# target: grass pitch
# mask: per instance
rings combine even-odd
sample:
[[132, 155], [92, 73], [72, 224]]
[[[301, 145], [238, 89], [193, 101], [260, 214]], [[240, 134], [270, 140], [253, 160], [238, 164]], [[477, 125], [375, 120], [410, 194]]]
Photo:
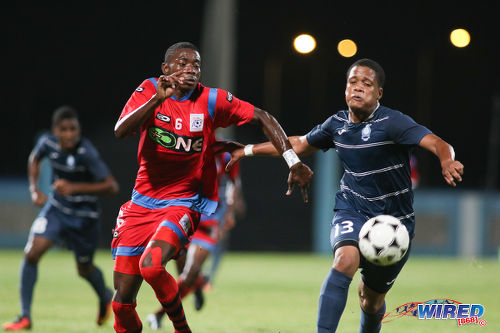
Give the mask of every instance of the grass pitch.
[[[191, 295], [183, 301], [189, 323], [194, 333], [316, 333], [315, 327], [319, 289], [331, 265], [331, 257], [308, 254], [246, 253], [229, 253], [223, 260], [212, 291], [206, 294], [205, 307], [199, 312], [194, 310]], [[458, 327], [455, 320], [419, 320], [414, 317], [403, 317], [383, 325], [382, 333], [395, 332], [441, 333], [452, 332], [500, 332], [500, 263], [495, 259], [482, 260], [442, 258], [427, 258], [412, 256], [387, 297], [387, 311], [392, 311], [398, 306], [409, 302], [448, 298], [464, 303], [478, 303], [485, 306], [486, 326], [470, 325]], [[112, 318], [102, 327], [97, 327], [94, 322], [97, 309], [97, 300], [90, 286], [77, 276], [75, 264], [71, 252], [54, 250], [49, 252], [41, 261], [39, 268], [39, 278], [36, 286], [32, 313], [34, 322], [33, 332], [113, 332]], [[0, 277], [0, 322], [12, 320], [19, 312], [18, 282], [22, 251], [0, 251], [1, 272]], [[360, 312], [356, 293], [359, 273], [351, 285], [348, 302], [337, 332], [357, 332]], [[142, 320], [157, 308], [158, 304], [150, 287], [144, 282], [139, 295], [137, 309]], [[95, 261], [103, 270], [108, 285], [112, 284], [112, 261], [108, 251], [99, 251]], [[164, 319], [164, 326], [160, 332], [174, 332], [169, 321]], [[145, 323], [144, 332], [153, 332]], [[168, 266], [169, 271], [175, 272], [174, 266]]]

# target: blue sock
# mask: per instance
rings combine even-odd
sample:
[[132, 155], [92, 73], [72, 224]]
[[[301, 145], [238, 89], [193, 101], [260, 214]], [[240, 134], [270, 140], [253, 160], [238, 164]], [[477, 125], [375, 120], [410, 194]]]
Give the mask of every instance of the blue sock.
[[324, 282], [320, 293], [317, 326], [317, 333], [332, 333], [336, 331], [337, 326], [346, 304], [348, 295], [348, 291], [352, 278], [334, 269], [332, 269]]
[[27, 317], [31, 319], [31, 308], [34, 286], [36, 282], [38, 269], [37, 268], [37, 264], [33, 264], [29, 263], [26, 259], [24, 259], [21, 266], [20, 290], [21, 302], [21, 314], [23, 317]]
[[385, 314], [386, 308], [385, 301], [383, 305], [375, 314], [367, 314], [362, 308], [361, 315], [360, 326], [359, 333], [376, 333], [380, 332], [381, 328], [381, 322]]
[[111, 298], [111, 292], [106, 288], [102, 272], [99, 268], [95, 267], [95, 269], [91, 272], [89, 276], [85, 277], [85, 278], [91, 285], [97, 294], [99, 298], [100, 303], [108, 303]]

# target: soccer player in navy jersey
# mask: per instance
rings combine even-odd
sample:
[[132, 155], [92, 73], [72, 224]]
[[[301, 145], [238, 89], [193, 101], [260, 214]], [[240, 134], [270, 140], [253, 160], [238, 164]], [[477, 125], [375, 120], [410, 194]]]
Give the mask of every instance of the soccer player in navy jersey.
[[[33, 223], [25, 249], [25, 255], [22, 263], [20, 280], [21, 314], [14, 322], [4, 324], [3, 328], [9, 332], [32, 328], [31, 309], [33, 292], [37, 277], [39, 259], [57, 242], [63, 239], [74, 253], [79, 275], [90, 283], [99, 298], [99, 307], [96, 324], [102, 325], [110, 313], [112, 291], [106, 287], [101, 270], [93, 264], [93, 257], [98, 244], [99, 228], [99, 209], [96, 194], [114, 194], [118, 192], [118, 185], [108, 168], [91, 142], [82, 136], [77, 113], [73, 107], [63, 106], [53, 112], [52, 123], [52, 133], [41, 136], [29, 157], [28, 166], [29, 189], [33, 203], [38, 206], [44, 206]], [[37, 187], [41, 160], [45, 157], [49, 159], [53, 175], [52, 192], [47, 196]]]
[[115, 134], [119, 139], [138, 132], [140, 136], [138, 151], [139, 168], [131, 200], [122, 205], [119, 212], [111, 246], [115, 260], [114, 271], [115, 292], [112, 305], [115, 316], [114, 328], [118, 332], [141, 332], [142, 323], [135, 309], [137, 296], [143, 279], [152, 287], [159, 302], [165, 310], [177, 333], [191, 333], [184, 312], [176, 279], [164, 268], [168, 261], [178, 256], [188, 243], [200, 220], [200, 214], [211, 215], [217, 207], [216, 169], [213, 149], [215, 128], [246, 124], [251, 122], [261, 126], [265, 134], [288, 163], [290, 167], [288, 182], [290, 192], [297, 183], [307, 202], [307, 186], [313, 172], [298, 159], [286, 135], [277, 121], [269, 113], [235, 97], [230, 93], [221, 89], [204, 87], [199, 81], [201, 74], [201, 58], [197, 48], [191, 43], [180, 41], [167, 49], [162, 66], [162, 74], [157, 78], [146, 79], [136, 89], [126, 104], [115, 126]]
[[[331, 224], [330, 242], [334, 255], [333, 265], [321, 288], [317, 324], [317, 333], [330, 333], [335, 331], [346, 304], [349, 286], [356, 271], [360, 268], [362, 277], [358, 288], [361, 310], [360, 333], [379, 332], [385, 311], [385, 297], [408, 258], [410, 250], [400, 262], [386, 267], [373, 265], [360, 255], [358, 247], [358, 235], [362, 226], [369, 218], [382, 214], [394, 215], [404, 224], [413, 239], [415, 219], [413, 208], [413, 196], [410, 175], [410, 150], [417, 145], [434, 153], [439, 159], [444, 179], [451, 187], [462, 180], [463, 165], [455, 159], [453, 147], [403, 113], [380, 105], [385, 77], [382, 67], [371, 59], [360, 59], [348, 68], [345, 96], [348, 109], [337, 112], [303, 136], [289, 137], [294, 149], [300, 155], [319, 150], [335, 149], [343, 163], [344, 172], [336, 198], [334, 210], [335, 214]], [[232, 158], [227, 168], [245, 156], [256, 155], [277, 155], [274, 149], [268, 142], [256, 145], [250, 145], [232, 151]]]

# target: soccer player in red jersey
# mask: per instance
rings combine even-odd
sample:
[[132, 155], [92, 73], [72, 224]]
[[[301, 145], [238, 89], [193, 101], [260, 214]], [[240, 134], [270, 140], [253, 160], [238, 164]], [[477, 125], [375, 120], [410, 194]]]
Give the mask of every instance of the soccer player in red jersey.
[[307, 186], [313, 172], [297, 158], [286, 135], [277, 121], [267, 112], [237, 98], [228, 92], [220, 89], [204, 87], [199, 81], [201, 73], [201, 58], [197, 48], [192, 43], [180, 42], [168, 48], [161, 68], [163, 73], [160, 77], [145, 80], [132, 95], [126, 104], [115, 126], [115, 134], [119, 139], [140, 132], [138, 155], [139, 168], [131, 200], [121, 206], [112, 240], [112, 252], [115, 259], [114, 272], [115, 293], [112, 305], [115, 316], [114, 329], [118, 332], [142, 332], [142, 324], [135, 309], [137, 295], [143, 279], [151, 285], [159, 301], [166, 311], [177, 333], [191, 332], [185, 317], [176, 280], [164, 267], [170, 259], [175, 258], [188, 242], [188, 237], [196, 230], [201, 214], [211, 215], [217, 207], [216, 171], [212, 145], [215, 141], [215, 128], [252, 122], [261, 126], [265, 134], [283, 156], [290, 167], [287, 195], [291, 193], [296, 182], [300, 187], [304, 200], [307, 201]]
[[[234, 205], [237, 194], [238, 195], [239, 167], [238, 163], [229, 171], [225, 171], [226, 164], [230, 161], [231, 157], [230, 153], [226, 152], [224, 153], [215, 155], [217, 172], [217, 178], [219, 198], [219, 203], [216, 212], [210, 216], [202, 215], [198, 226], [190, 240], [186, 255], [181, 257], [176, 260], [179, 276], [177, 280], [178, 287], [181, 300], [191, 293], [194, 293], [194, 305], [196, 310], [200, 311], [204, 304], [203, 288], [209, 283], [209, 276], [202, 273], [202, 268], [205, 261], [215, 250], [218, 245], [219, 240], [224, 241], [227, 231], [233, 227], [235, 223], [235, 209]], [[157, 330], [161, 328], [161, 322], [166, 312], [162, 306], [156, 312], [147, 316], [146, 320], [153, 330]]]

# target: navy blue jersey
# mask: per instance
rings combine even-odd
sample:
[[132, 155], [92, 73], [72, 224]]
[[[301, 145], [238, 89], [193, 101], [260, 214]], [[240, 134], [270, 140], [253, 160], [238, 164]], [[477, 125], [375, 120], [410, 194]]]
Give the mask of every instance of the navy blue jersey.
[[409, 229], [409, 234], [413, 235], [413, 223], [414, 219], [413, 202], [413, 195], [410, 174], [410, 150], [419, 143], [425, 135], [432, 133], [429, 129], [416, 123], [412, 118], [400, 112], [380, 105], [368, 120], [360, 123], [354, 123], [349, 120], [349, 111], [345, 110], [338, 112], [327, 119], [324, 123], [313, 128], [307, 135], [308, 144], [324, 150], [334, 147], [343, 163], [344, 173], [340, 183], [340, 189], [336, 195], [335, 209], [352, 209], [369, 217], [386, 214], [400, 218]]
[[[73, 182], [95, 182], [102, 181], [110, 175], [110, 171], [99, 155], [96, 149], [88, 139], [81, 137], [80, 141], [77, 145], [74, 154], [61, 150], [57, 137], [52, 134], [47, 134], [40, 137], [32, 152], [39, 160], [45, 157], [49, 159], [52, 171], [53, 181], [57, 179], [63, 179]], [[76, 193], [68, 196], [63, 196], [56, 192], [52, 191], [49, 196], [49, 203], [68, 215], [72, 215], [78, 217], [89, 217], [98, 218], [98, 211], [97, 196], [92, 194], [84, 193], [80, 194]]]

